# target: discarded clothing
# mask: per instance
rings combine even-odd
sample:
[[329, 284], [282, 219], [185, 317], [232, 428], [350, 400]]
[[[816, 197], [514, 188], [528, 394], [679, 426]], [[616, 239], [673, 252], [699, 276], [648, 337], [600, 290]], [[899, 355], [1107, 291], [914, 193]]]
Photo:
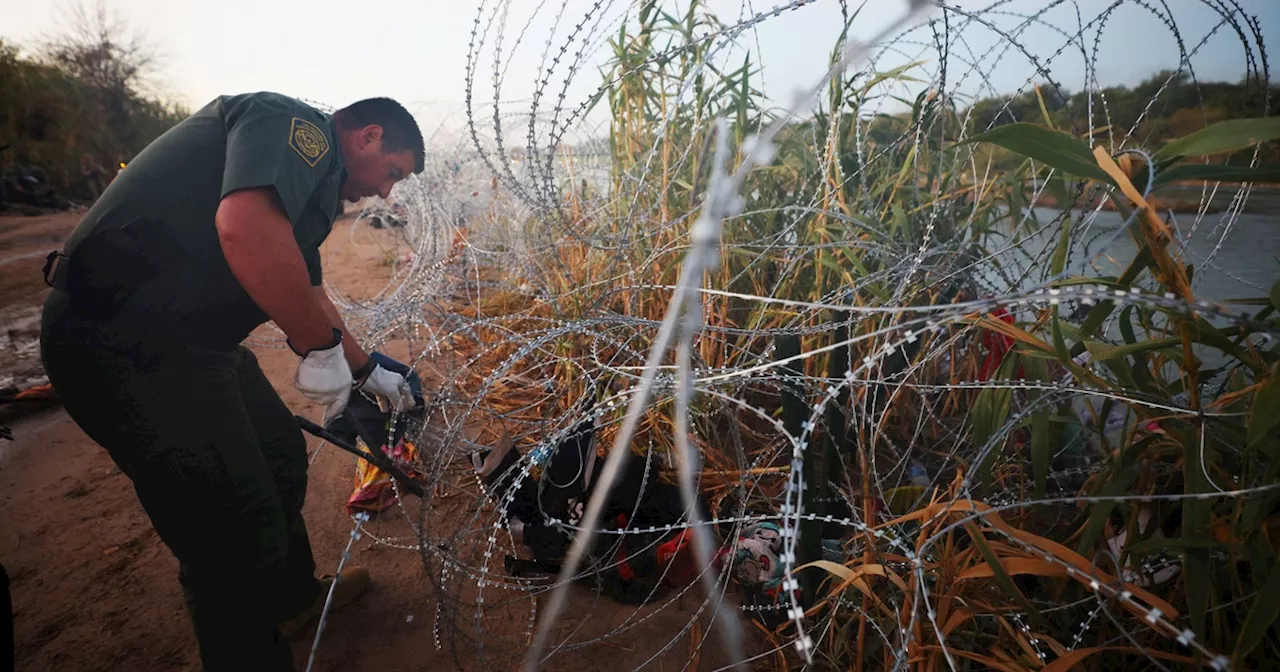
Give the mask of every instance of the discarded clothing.
[[[374, 352], [369, 356], [386, 370], [405, 375], [416, 404], [415, 408], [396, 415], [393, 427], [391, 411], [384, 412], [367, 394], [353, 393], [345, 413], [331, 419], [325, 428], [337, 436], [355, 444], [363, 450], [369, 451], [376, 450], [388, 457], [407, 474], [417, 474], [412, 467], [417, 454], [417, 446], [407, 438], [410, 430], [421, 425], [426, 417], [420, 377], [413, 369], [379, 352]], [[364, 460], [357, 460], [353, 491], [346, 504], [347, 513], [352, 514], [362, 511], [374, 513], [384, 511], [395, 503], [397, 493], [390, 474]]]
[[[660, 460], [629, 454], [603, 510], [602, 529], [615, 533], [598, 534], [589, 555], [591, 564], [590, 579], [600, 592], [622, 603], [641, 604], [660, 595], [667, 586], [684, 586], [696, 579], [696, 564], [692, 558], [691, 537], [680, 524], [686, 517], [678, 487], [658, 480]], [[511, 491], [517, 477], [522, 473], [519, 450], [509, 448], [498, 465], [483, 477], [488, 493], [501, 505], [513, 532], [534, 557], [532, 563], [542, 571], [557, 569], [572, 541], [572, 527], [554, 524], [553, 519], [575, 525], [592, 493], [605, 460], [599, 460], [588, 470], [590, 451], [594, 450], [594, 426], [587, 420], [576, 427], [547, 455], [540, 480], [525, 476]]]

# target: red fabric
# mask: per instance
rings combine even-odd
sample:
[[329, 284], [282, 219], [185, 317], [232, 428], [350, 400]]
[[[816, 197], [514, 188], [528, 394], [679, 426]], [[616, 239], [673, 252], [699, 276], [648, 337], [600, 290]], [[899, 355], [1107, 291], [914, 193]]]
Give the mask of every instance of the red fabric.
[[[626, 561], [627, 555], [625, 547], [625, 534], [619, 542], [618, 549], [615, 559], [617, 565], [620, 578], [626, 581], [631, 581], [636, 578], [636, 574], [633, 568]], [[618, 514], [615, 522], [618, 530], [625, 530], [628, 518], [625, 514]]]
[[[979, 380], [986, 381], [998, 370], [1004, 359], [1013, 346], [1013, 339], [1000, 333], [990, 330], [984, 330], [981, 339], [983, 346], [987, 353], [982, 362], [979, 374]], [[1008, 324], [1014, 324], [1014, 317], [1003, 306], [990, 315]], [[1021, 378], [1023, 374], [1020, 366], [1018, 377]]]
[[697, 579], [697, 567], [692, 550], [692, 536], [690, 530], [685, 529], [678, 535], [658, 546], [657, 557], [659, 565], [668, 565], [665, 576], [666, 582], [673, 586], [687, 586]]

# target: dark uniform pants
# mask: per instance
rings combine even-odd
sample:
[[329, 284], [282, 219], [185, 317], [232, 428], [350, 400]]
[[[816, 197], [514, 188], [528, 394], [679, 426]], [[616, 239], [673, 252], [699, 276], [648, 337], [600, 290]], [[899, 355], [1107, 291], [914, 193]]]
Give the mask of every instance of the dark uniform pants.
[[64, 292], [55, 291], [46, 304], [41, 339], [44, 366], [68, 413], [93, 440], [102, 445], [129, 479], [160, 537], [181, 563], [179, 577], [198, 639], [202, 663], [209, 672], [225, 670], [292, 670], [292, 657], [277, 625], [307, 608], [319, 593], [312, 553], [301, 513], [307, 484], [305, 442], [293, 416], [262, 373], [253, 354], [241, 346], [230, 352], [179, 346], [166, 347], [163, 353], [138, 353], [115, 349], [109, 328], [71, 313]]

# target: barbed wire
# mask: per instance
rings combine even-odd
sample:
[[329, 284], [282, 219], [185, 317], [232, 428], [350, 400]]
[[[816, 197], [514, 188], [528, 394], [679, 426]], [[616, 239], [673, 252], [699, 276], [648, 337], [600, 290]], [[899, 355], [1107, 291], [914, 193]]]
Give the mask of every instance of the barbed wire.
[[[1217, 18], [1188, 25], [1166, 3], [1115, 0], [1092, 15], [1078, 2], [1049, 1], [1029, 12], [1006, 0], [978, 9], [953, 3], [904, 3], [885, 34], [858, 41], [859, 13], [838, 2], [845, 27], [824, 76], [779, 105], [732, 89], [765, 61], [759, 28], [833, 3], [796, 0], [759, 11], [746, 1], [729, 21], [697, 4], [482, 0], [471, 27], [466, 66], [466, 138], [441, 138], [423, 174], [396, 187], [405, 214], [387, 287], [360, 302], [328, 288], [370, 350], [394, 342], [423, 376], [431, 403], [409, 438], [420, 447], [412, 469], [434, 496], [402, 499], [380, 516], [405, 521], [408, 532], [376, 535], [363, 520], [355, 527], [375, 544], [420, 556], [434, 604], [433, 647], [450, 650], [458, 667], [537, 666], [591, 646], [628, 641], [644, 666], [689, 643], [686, 668], [704, 652], [703, 627], [723, 636], [721, 670], [791, 655], [812, 666], [840, 667], [850, 640], [900, 670], [911, 656], [931, 656], [954, 669], [969, 662], [1035, 667], [1109, 648], [1158, 661], [1196, 660], [1222, 671], [1232, 664], [1225, 637], [1172, 606], [1192, 556], [1177, 543], [1154, 544], [1176, 507], [1257, 508], [1280, 488], [1257, 454], [1239, 447], [1243, 390], [1272, 366], [1277, 322], [1227, 293], [1174, 294], [1150, 276], [1123, 280], [1139, 213], [1104, 210], [1115, 195], [1032, 163], [1021, 201], [988, 207], [1008, 168], [968, 139], [1014, 114], [1020, 93], [1066, 101], [1073, 81], [1084, 95], [1071, 133], [1145, 169], [1143, 196], [1150, 199], [1158, 172], [1150, 120], [1173, 90], [1192, 89], [1207, 122], [1196, 66], [1226, 38], [1244, 51], [1245, 75], [1262, 93], [1258, 117], [1272, 108], [1261, 24], [1234, 1], [1186, 3]], [[1246, 210], [1252, 186], [1216, 184], [1198, 191], [1192, 213], [1163, 212], [1175, 253], [1195, 258], [1198, 291], [1215, 276], [1234, 290], [1266, 290], [1274, 280], [1222, 260], [1230, 243], [1266, 224]], [[1104, 46], [1128, 39], [1115, 25], [1124, 12], [1140, 12], [1174, 44], [1169, 73], [1133, 119], [1117, 120], [1103, 88]], [[694, 579], [662, 567], [638, 606], [578, 594], [675, 537], [691, 543]], [[606, 520], [603, 510], [628, 454], [643, 458], [639, 490], [677, 484], [682, 516], [656, 524]], [[574, 514], [535, 503], [541, 520], [523, 520], [530, 485], [541, 495], [556, 487], [547, 469], [585, 425], [593, 437]], [[763, 523], [778, 529], [777, 587], [767, 594], [739, 579], [731, 553]], [[511, 572], [510, 560], [530, 557], [522, 531], [534, 524], [555, 532], [567, 545], [558, 576]], [[1181, 384], [1178, 319], [1218, 332], [1193, 357], [1216, 358], [1191, 391]], [[499, 427], [508, 430], [518, 453], [495, 487], [472, 468], [472, 456], [496, 448]], [[1186, 491], [1172, 445], [1190, 434], [1204, 491]], [[532, 96], [503, 98], [521, 62], [535, 70]], [[1223, 571], [1238, 559], [1216, 546], [1193, 561]], [[964, 102], [980, 95], [1004, 100], [981, 121]], [[990, 591], [960, 594], [958, 576], [994, 581]], [[1116, 510], [1147, 512], [1153, 527], [1109, 519]], [[1214, 609], [1253, 603], [1223, 587]], [[1102, 540], [1102, 550], [1069, 547], [1083, 530]], [[1061, 580], [1051, 592], [1021, 581], [1028, 576]], [[1067, 202], [1031, 207], [1055, 192]], [[825, 572], [825, 589], [809, 583], [813, 571]], [[761, 639], [743, 620], [767, 622]]]

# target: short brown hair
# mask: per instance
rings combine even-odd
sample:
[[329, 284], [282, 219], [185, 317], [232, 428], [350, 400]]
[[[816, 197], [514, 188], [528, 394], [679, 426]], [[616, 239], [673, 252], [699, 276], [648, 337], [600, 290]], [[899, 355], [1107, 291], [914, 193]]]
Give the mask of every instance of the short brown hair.
[[415, 159], [414, 173], [421, 173], [424, 168], [425, 155], [424, 142], [419, 127], [411, 114], [398, 102], [389, 98], [372, 98], [358, 101], [334, 113], [334, 122], [343, 130], [355, 130], [371, 125], [379, 125], [383, 130], [382, 142], [384, 152], [412, 151]]

